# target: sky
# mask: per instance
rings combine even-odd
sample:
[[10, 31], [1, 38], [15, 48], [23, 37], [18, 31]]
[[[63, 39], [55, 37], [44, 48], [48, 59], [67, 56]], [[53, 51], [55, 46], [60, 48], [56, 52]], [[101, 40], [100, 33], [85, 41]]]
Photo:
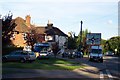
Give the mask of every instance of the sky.
[[114, 36], [117, 36], [118, 34], [118, 1], [120, 0], [18, 0], [20, 1], [14, 0], [1, 0], [0, 3], [0, 13], [2, 16], [2, 17], [8, 14], [10, 10], [13, 14], [13, 18], [20, 17], [22, 17], [24, 20], [26, 15], [30, 15], [31, 17], [31, 23], [39, 26], [42, 25], [46, 26], [49, 19], [53, 24], [53, 26], [57, 27], [65, 33], [67, 34], [67, 33], [72, 31], [73, 32], [77, 35], [79, 34], [80, 30], [81, 23], [79, 22], [83, 21], [83, 26], [82, 24], [83, 30], [87, 29], [92, 33], [102, 33], [102, 39], [106, 39], [106, 40]]

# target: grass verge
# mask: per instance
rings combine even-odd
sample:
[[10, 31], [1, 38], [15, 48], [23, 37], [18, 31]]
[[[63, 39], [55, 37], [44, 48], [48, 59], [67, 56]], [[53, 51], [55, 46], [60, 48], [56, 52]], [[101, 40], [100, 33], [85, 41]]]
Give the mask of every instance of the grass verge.
[[[85, 67], [81, 65], [81, 63], [75, 61], [71, 61], [62, 59], [55, 58], [51, 58], [49, 59], [40, 59], [42, 60], [35, 59], [37, 60], [31, 63], [27, 63], [13, 62], [7, 62], [2, 64], [2, 67], [5, 68], [14, 68], [29, 69], [35, 69], [50, 70], [74, 70], [75, 69]], [[10, 71], [12, 70], [8, 71], [4, 69], [3, 68], [3, 73], [9, 72], [7, 73], [12, 72]]]

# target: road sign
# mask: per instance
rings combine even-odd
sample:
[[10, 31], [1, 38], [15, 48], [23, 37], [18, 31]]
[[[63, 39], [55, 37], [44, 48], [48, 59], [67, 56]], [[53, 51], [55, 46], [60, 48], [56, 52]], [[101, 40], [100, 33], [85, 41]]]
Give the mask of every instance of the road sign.
[[88, 33], [86, 37], [87, 37], [86, 41], [87, 45], [100, 45], [101, 43], [101, 33]]

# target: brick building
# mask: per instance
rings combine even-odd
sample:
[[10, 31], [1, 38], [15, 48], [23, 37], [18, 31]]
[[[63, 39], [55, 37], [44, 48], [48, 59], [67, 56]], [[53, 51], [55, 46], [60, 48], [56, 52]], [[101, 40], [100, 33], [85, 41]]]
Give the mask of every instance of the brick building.
[[18, 17], [15, 19], [14, 20], [17, 25], [13, 31], [14, 31], [14, 33], [11, 38], [12, 43], [16, 46], [18, 46], [25, 47], [23, 46], [27, 45], [27, 40], [28, 38], [32, 40], [35, 39], [36, 39], [36, 42], [50, 42], [48, 43], [56, 42], [58, 43], [60, 47], [64, 46], [64, 44], [67, 40], [67, 35], [61, 31], [61, 30], [56, 27], [53, 26], [53, 23], [50, 23], [48, 20], [48, 24], [45, 26], [37, 26], [31, 25], [31, 19], [30, 15], [27, 15], [25, 18], [25, 20], [20, 17]]
[[30, 23], [30, 18], [31, 20], [30, 15], [27, 15], [25, 21], [23, 18], [19, 17], [18, 17], [12, 20], [16, 23], [14, 24], [16, 24], [18, 25], [14, 28], [13, 32], [14, 32], [10, 39], [11, 39], [11, 40], [13, 44], [13, 45], [18, 46], [25, 47], [23, 46], [27, 45], [26, 41], [27, 43], [27, 38], [30, 33], [30, 31], [32, 27], [32, 25]]

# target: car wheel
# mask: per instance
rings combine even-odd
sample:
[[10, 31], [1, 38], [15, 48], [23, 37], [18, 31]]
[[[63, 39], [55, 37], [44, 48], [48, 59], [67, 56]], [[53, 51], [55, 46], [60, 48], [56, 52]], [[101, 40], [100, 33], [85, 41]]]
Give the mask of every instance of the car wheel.
[[101, 63], [103, 63], [103, 60], [100, 60]]
[[3, 58], [2, 61], [2, 62], [6, 62], [7, 60], [7, 58]]
[[92, 61], [91, 57], [89, 60], [90, 61]]
[[29, 61], [31, 63], [34, 61], [31, 61], [33, 60]]
[[20, 59], [21, 64], [22, 63], [25, 63], [25, 59]]

